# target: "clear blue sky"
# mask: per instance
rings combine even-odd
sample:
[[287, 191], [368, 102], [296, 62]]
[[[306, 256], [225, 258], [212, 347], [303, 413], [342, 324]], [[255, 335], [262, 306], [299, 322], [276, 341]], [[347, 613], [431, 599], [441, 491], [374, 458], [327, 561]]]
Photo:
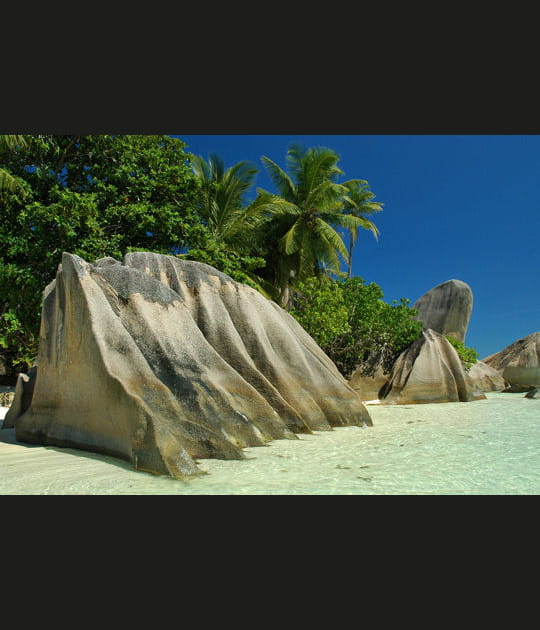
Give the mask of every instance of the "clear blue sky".
[[176, 135], [187, 144], [187, 151], [207, 157], [211, 151], [220, 154], [228, 167], [241, 160], [252, 161], [261, 168], [255, 186], [276, 192], [259, 158], [264, 154], [286, 169], [286, 153], [290, 142], [299, 142], [307, 146], [324, 146], [334, 149], [341, 157], [339, 165], [345, 173], [341, 181], [352, 178], [366, 179], [384, 209], [372, 218], [381, 232], [378, 242], [367, 230], [360, 234], [353, 261], [353, 274], [380, 285], [386, 302], [404, 297], [414, 302], [431, 288], [449, 279], [458, 279], [470, 284], [474, 298], [473, 309], [465, 343], [477, 349], [481, 358], [498, 351], [520, 338], [540, 330], [540, 291], [538, 285], [540, 264], [540, 135]]

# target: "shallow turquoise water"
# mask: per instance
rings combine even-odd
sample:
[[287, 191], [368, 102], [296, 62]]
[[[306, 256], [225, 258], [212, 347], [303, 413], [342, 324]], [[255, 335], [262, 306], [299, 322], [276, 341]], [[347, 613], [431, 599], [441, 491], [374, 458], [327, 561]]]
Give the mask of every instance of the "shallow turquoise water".
[[245, 449], [246, 459], [239, 461], [200, 460], [200, 468], [209, 474], [183, 482], [133, 471], [129, 465], [111, 458], [75, 450], [22, 445], [15, 441], [12, 430], [0, 431], [0, 494], [351, 494], [540, 494], [540, 400], [525, 399], [523, 394], [488, 393], [486, 400], [472, 402], [422, 405], [368, 406], [374, 427], [350, 427], [301, 436], [296, 440], [276, 440], [268, 446]]

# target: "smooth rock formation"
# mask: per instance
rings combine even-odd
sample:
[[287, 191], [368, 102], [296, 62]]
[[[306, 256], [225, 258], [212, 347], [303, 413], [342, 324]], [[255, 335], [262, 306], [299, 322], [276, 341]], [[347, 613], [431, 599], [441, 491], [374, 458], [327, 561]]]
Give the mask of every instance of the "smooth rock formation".
[[37, 369], [34, 365], [29, 371], [28, 374], [20, 373], [17, 379], [13, 400], [3, 422], [2, 428], [13, 428], [15, 419], [21, 415], [29, 408], [33, 395], [37, 373]]
[[498, 371], [481, 361], [477, 361], [477, 363], [472, 366], [468, 372], [468, 375], [475, 389], [483, 392], [494, 391], [503, 391], [508, 385], [508, 384]]
[[388, 381], [391, 374], [385, 373], [379, 365], [372, 376], [368, 376], [364, 375], [361, 369], [357, 369], [350, 378], [349, 384], [358, 394], [362, 401], [368, 401], [378, 399], [381, 397], [379, 395], [382, 388]]
[[432, 330], [427, 330], [400, 355], [394, 365], [391, 378], [382, 389], [380, 398], [386, 403], [401, 404], [422, 403], [467, 402], [486, 397], [480, 393], [475, 393], [474, 388], [456, 351], [444, 336]]
[[532, 387], [540, 387], [540, 332], [535, 332], [511, 344], [499, 352], [482, 359], [482, 361], [499, 372], [504, 379], [509, 383], [513, 391], [526, 391]]
[[417, 320], [422, 321], [424, 331], [430, 329], [443, 335], [449, 335], [464, 343], [473, 305], [473, 295], [470, 286], [463, 281], [452, 279], [434, 287], [417, 300], [413, 307], [418, 310]]
[[254, 290], [204, 264], [156, 254], [139, 252], [127, 254], [122, 263], [108, 257], [92, 264], [65, 252], [55, 280], [44, 291], [37, 378], [30, 407], [12, 421], [19, 441], [77, 448], [112, 455], [132, 462], [134, 468], [178, 478], [198, 473], [196, 458], [242, 459], [244, 447], [264, 445], [269, 441], [339, 426], [372, 424], [367, 409], [331, 361], [292, 316]]

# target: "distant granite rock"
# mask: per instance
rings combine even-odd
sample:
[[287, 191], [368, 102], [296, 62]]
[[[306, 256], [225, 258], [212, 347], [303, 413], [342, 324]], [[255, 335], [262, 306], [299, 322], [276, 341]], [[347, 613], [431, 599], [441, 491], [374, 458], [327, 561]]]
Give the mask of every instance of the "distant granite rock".
[[373, 376], [366, 376], [360, 368], [356, 370], [351, 377], [349, 384], [358, 394], [362, 401], [367, 401], [374, 400], [379, 398], [380, 391], [390, 378], [390, 374], [384, 372], [380, 366], [375, 369]]
[[419, 403], [468, 402], [481, 398], [486, 398], [483, 394], [475, 392], [472, 384], [455, 349], [443, 335], [433, 330], [427, 330], [401, 354], [394, 365], [391, 377], [387, 384], [383, 386], [380, 397], [384, 403], [402, 404]]
[[540, 387], [540, 332], [536, 332], [514, 342], [499, 352], [482, 359], [482, 361], [499, 372], [504, 379], [510, 384], [510, 387], [515, 389], [509, 391], [526, 391], [532, 387]]
[[379, 364], [374, 374], [367, 376], [361, 368], [355, 371], [350, 380], [350, 385], [357, 391], [363, 400], [380, 399], [384, 402], [433, 402], [466, 401], [484, 398], [482, 387], [474, 383], [466, 372], [456, 352], [444, 337], [447, 335], [464, 342], [472, 310], [473, 300], [472, 290], [465, 282], [453, 279], [436, 286], [421, 297], [413, 306], [418, 312], [416, 319], [423, 322], [423, 332], [421, 337], [405, 350], [395, 363], [390, 374], [384, 372]]
[[18, 376], [15, 388], [14, 397], [4, 419], [2, 428], [14, 428], [14, 420], [24, 413], [29, 407], [32, 399], [37, 373], [37, 367], [33, 366], [28, 372], [28, 374], [20, 373]]
[[339, 372], [335, 365], [291, 315], [250, 287], [238, 283], [208, 265], [164, 255], [140, 252], [126, 254], [123, 263], [108, 257], [92, 264], [65, 252], [55, 280], [44, 291], [38, 360], [38, 375], [29, 408], [9, 420], [14, 424], [17, 441], [77, 448], [115, 456], [131, 462], [136, 469], [179, 478], [199, 473], [196, 458], [242, 459], [244, 447], [261, 446], [274, 439], [296, 438], [296, 434], [354, 425], [372, 424], [367, 408]]
[[498, 371], [485, 363], [479, 361], [472, 366], [468, 372], [468, 376], [472, 382], [475, 389], [483, 392], [496, 391], [503, 391], [508, 385], [508, 384]]
[[535, 388], [531, 390], [525, 395], [525, 398], [534, 399], [540, 399], [540, 388]]
[[412, 307], [418, 310], [417, 320], [422, 321], [424, 330], [430, 329], [443, 335], [449, 335], [464, 343], [473, 305], [473, 296], [471, 288], [463, 281], [452, 279], [436, 286], [419, 298]]

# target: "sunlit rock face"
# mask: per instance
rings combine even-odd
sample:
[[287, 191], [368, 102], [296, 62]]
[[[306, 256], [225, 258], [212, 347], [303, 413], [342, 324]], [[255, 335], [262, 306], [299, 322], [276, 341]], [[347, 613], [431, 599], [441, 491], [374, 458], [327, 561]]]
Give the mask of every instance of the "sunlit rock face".
[[498, 371], [492, 367], [481, 361], [479, 361], [471, 367], [468, 373], [475, 389], [483, 392], [496, 391], [503, 391], [508, 385], [508, 384]]
[[384, 372], [383, 368], [381, 366], [377, 366], [373, 374], [368, 376], [363, 373], [362, 369], [358, 369], [353, 373], [349, 382], [350, 386], [357, 391], [360, 397], [364, 401], [369, 401], [378, 399], [382, 387], [388, 382], [390, 375]]
[[382, 388], [380, 397], [384, 403], [403, 404], [420, 403], [468, 402], [485, 396], [475, 395], [472, 384], [456, 351], [444, 336], [432, 330], [423, 331], [421, 337], [410, 345], [398, 358], [393, 368], [391, 377], [386, 385]]
[[510, 384], [514, 391], [526, 391], [531, 387], [540, 387], [540, 332], [536, 332], [514, 342], [499, 352], [491, 355], [482, 359], [482, 361], [499, 372], [504, 379]]
[[449, 335], [464, 343], [473, 305], [473, 295], [470, 286], [461, 280], [452, 279], [434, 287], [420, 298], [412, 307], [418, 310], [417, 319], [423, 322], [424, 330], [431, 329], [443, 335]]
[[268, 441], [340, 426], [372, 424], [367, 409], [330, 360], [290, 314], [254, 290], [204, 264], [147, 252], [128, 253], [122, 262], [107, 258], [92, 264], [65, 252], [56, 277], [44, 292], [37, 376], [30, 405], [20, 416], [11, 418], [19, 441], [71, 447], [112, 455], [132, 462], [134, 468], [178, 478], [199, 473], [196, 458], [241, 459], [244, 447], [265, 445]]

